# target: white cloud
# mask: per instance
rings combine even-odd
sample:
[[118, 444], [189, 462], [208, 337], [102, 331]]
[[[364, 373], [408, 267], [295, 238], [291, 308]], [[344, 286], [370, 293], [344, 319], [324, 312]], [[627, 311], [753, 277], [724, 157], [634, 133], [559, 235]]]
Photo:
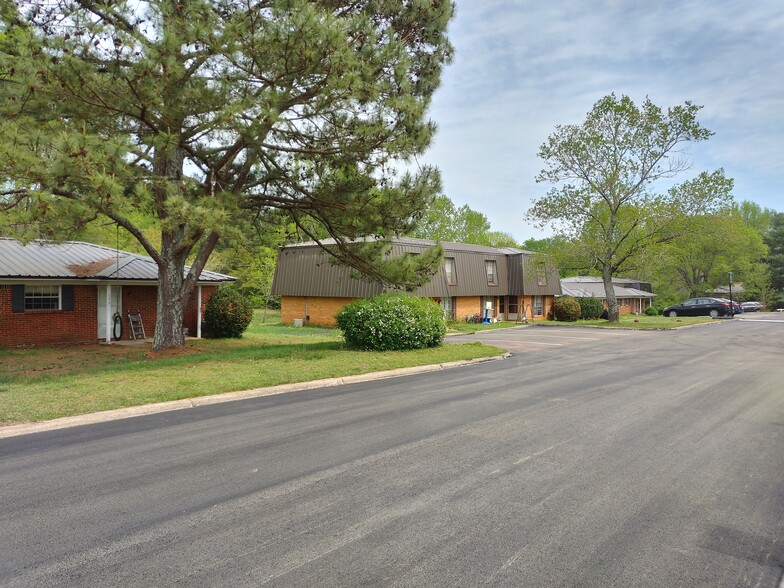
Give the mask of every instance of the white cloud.
[[611, 92], [627, 94], [637, 101], [647, 96], [664, 108], [690, 100], [705, 107], [699, 120], [717, 134], [707, 142], [691, 146], [695, 171], [724, 167], [736, 180], [736, 198], [756, 200], [761, 205], [784, 211], [784, 196], [780, 191], [784, 183], [784, 97], [784, 2], [765, 0], [752, 3], [721, 0], [643, 2], [624, 0], [608, 0], [588, 3], [575, 0], [552, 0], [546, 3], [503, 0], [458, 0], [458, 14], [449, 34], [457, 50], [455, 63], [444, 72], [443, 83], [434, 100], [431, 116], [439, 124], [439, 134], [426, 159], [441, 168], [447, 195], [458, 204], [466, 204], [487, 214], [494, 229], [510, 232], [520, 239], [540, 235], [521, 219], [532, 198], [544, 194], [548, 188], [533, 181], [542, 166], [536, 155], [539, 146], [558, 124], [579, 123], [596, 100]]

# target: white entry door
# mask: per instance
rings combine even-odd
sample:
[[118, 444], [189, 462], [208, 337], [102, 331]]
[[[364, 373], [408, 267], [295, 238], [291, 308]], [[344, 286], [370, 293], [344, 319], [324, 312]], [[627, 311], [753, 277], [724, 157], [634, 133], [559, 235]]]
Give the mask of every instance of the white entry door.
[[118, 312], [122, 314], [121, 301], [122, 286], [111, 286], [110, 306], [107, 314], [107, 286], [98, 286], [98, 296], [97, 313], [98, 333], [97, 335], [99, 339], [106, 339], [107, 318], [108, 318], [111, 338], [115, 337], [113, 321], [114, 314]]

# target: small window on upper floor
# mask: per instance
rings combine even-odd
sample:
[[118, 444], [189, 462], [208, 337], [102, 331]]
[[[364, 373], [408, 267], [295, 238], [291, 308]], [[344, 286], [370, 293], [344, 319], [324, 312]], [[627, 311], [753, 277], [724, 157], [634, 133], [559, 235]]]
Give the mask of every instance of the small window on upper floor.
[[486, 260], [485, 262], [487, 281], [488, 285], [493, 286], [498, 286], [497, 269], [496, 261], [492, 260]]
[[448, 286], [449, 285], [457, 285], [457, 280], [455, 263], [455, 259], [447, 257], [448, 258], [444, 258], [444, 270]]
[[540, 262], [536, 264], [536, 273], [538, 286], [542, 286], [542, 287], [547, 285], [547, 276], [546, 267], [544, 262]]

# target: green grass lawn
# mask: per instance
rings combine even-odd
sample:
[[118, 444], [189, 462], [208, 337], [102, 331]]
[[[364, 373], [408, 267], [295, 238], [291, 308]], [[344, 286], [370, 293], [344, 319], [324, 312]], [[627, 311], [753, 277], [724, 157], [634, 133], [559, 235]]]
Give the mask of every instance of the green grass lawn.
[[18, 349], [0, 351], [0, 425], [30, 422], [137, 405], [299, 382], [414, 366], [435, 364], [500, 355], [502, 350], [477, 344], [444, 345], [434, 349], [381, 353], [346, 350], [339, 330], [310, 327], [297, 328], [279, 324], [279, 314], [267, 312], [266, 322], [262, 320], [263, 312], [258, 310], [251, 325], [242, 338], [226, 340], [189, 339], [185, 348], [154, 354], [148, 346], [86, 345], [52, 348]]
[[[707, 323], [722, 319], [712, 319], [708, 317], [682, 317], [672, 318], [659, 315], [654, 316], [625, 314], [620, 317], [620, 323], [611, 323], [604, 319], [590, 320], [581, 320], [574, 322], [568, 322], [545, 320], [529, 321], [527, 325], [550, 326], [595, 326], [611, 328], [658, 329], [670, 329], [689, 325]], [[488, 330], [521, 326], [524, 323], [512, 322], [500, 322], [487, 324], [477, 323], [468, 323], [463, 321], [448, 322], [448, 333], [456, 333], [467, 334]]]
[[690, 325], [707, 323], [724, 320], [726, 319], [713, 319], [709, 317], [682, 317], [672, 318], [659, 315], [655, 316], [624, 314], [620, 316], [620, 323], [610, 323], [609, 321], [601, 319], [593, 320], [581, 320], [574, 322], [544, 321], [535, 323], [538, 325], [557, 326], [595, 326], [613, 328], [658, 329], [670, 329]]
[[452, 333], [469, 334], [481, 331], [515, 327], [525, 324], [512, 321], [502, 321], [494, 323], [485, 324], [481, 323], [470, 323], [463, 321], [456, 321], [447, 323], [447, 332]]

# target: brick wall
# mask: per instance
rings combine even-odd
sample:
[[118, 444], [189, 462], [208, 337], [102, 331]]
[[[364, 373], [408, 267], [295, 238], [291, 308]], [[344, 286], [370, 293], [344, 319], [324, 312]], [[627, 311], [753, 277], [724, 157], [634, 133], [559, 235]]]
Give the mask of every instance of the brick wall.
[[157, 287], [152, 285], [148, 286], [126, 286], [122, 286], [122, 296], [123, 340], [127, 340], [132, 339], [130, 325], [128, 319], [128, 313], [141, 314], [145, 333], [148, 338], [153, 338], [157, 316]]
[[532, 296], [526, 296], [522, 297], [522, 305], [521, 312], [525, 312], [526, 319], [541, 320], [545, 320], [551, 311], [554, 300], [554, 295], [544, 295], [542, 302], [542, 315], [532, 316], [534, 297]]
[[[21, 313], [13, 313], [11, 305], [11, 285], [0, 285], [0, 347], [95, 342], [99, 340], [98, 332], [97, 285], [74, 286], [74, 311], [28, 311]], [[146, 336], [152, 338], [157, 318], [157, 286], [122, 286], [122, 298], [123, 340], [131, 339], [131, 331], [127, 316], [129, 312], [141, 312]], [[197, 315], [196, 311], [197, 293], [196, 291], [185, 308], [184, 326], [188, 328], [190, 337], [197, 334]], [[217, 288], [213, 286], [203, 286], [202, 291], [202, 315], [207, 302]]]
[[[349, 298], [302, 297], [282, 296], [281, 301], [281, 322], [285, 324], [293, 324], [295, 319], [305, 319], [307, 314], [311, 317], [308, 324], [324, 326], [335, 326], [335, 314], [353, 299]], [[483, 314], [482, 304], [482, 296], [466, 296], [455, 298], [455, 314], [456, 320], [464, 320], [466, 316], [471, 316], [477, 313]], [[545, 296], [543, 302], [545, 317], [552, 308], [553, 296]], [[523, 304], [532, 304], [532, 297], [521, 297]], [[530, 307], [527, 312], [530, 319]], [[496, 313], [498, 308], [496, 299]], [[544, 317], [535, 317], [540, 320]]]
[[95, 342], [97, 334], [97, 290], [95, 286], [74, 286], [74, 311], [42, 310], [13, 313], [11, 303], [11, 285], [0, 285], [0, 347], [70, 343]]
[[[651, 304], [649, 299], [628, 298], [622, 298], [617, 298], [619, 314], [630, 314], [638, 311], [642, 312], [651, 305]], [[606, 299], [603, 299], [603, 305], [606, 310], [608, 307], [608, 303]], [[628, 301], [628, 304], [621, 304], [622, 301]]]
[[281, 301], [281, 322], [285, 324], [293, 324], [295, 319], [305, 319], [308, 315], [310, 321], [306, 324], [332, 327], [336, 325], [335, 316], [344, 306], [353, 300], [352, 298], [314, 297], [300, 297], [282, 296]]
[[461, 321], [465, 319], [465, 317], [473, 315], [484, 311], [481, 307], [481, 297], [477, 296], [465, 296], [463, 297], [457, 297], [455, 301], [455, 314], [456, 320]]

